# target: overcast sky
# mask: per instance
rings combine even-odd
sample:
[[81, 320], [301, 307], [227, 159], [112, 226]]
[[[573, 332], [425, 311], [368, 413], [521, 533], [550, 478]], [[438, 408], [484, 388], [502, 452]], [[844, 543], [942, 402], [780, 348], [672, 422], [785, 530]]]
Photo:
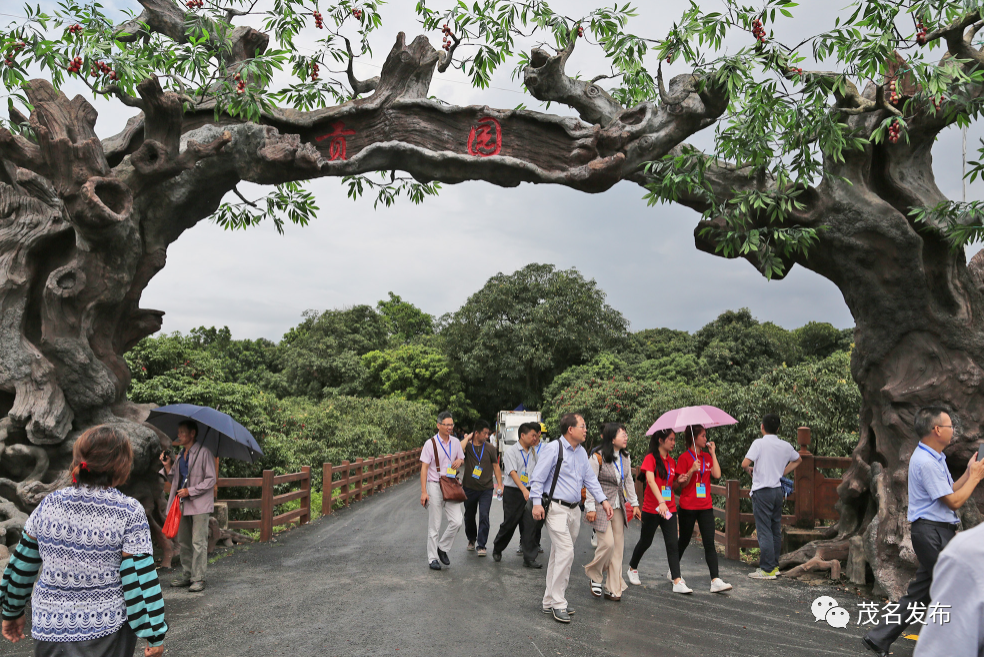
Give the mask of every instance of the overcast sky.
[[[337, 178], [310, 182], [320, 208], [317, 220], [305, 228], [289, 226], [281, 237], [270, 224], [242, 232], [227, 232], [206, 220], [185, 234], [168, 250], [168, 264], [143, 293], [142, 307], [165, 310], [164, 331], [186, 331], [199, 325], [228, 325], [236, 338], [280, 338], [307, 309], [325, 309], [377, 302], [391, 291], [436, 316], [455, 310], [497, 272], [512, 272], [532, 262], [576, 268], [608, 294], [608, 302], [627, 317], [633, 330], [662, 326], [693, 331], [726, 310], [748, 307], [758, 319], [794, 328], [810, 321], [825, 321], [845, 329], [854, 323], [838, 289], [829, 281], [798, 267], [784, 281], [768, 282], [745, 260], [730, 261], [697, 251], [692, 240], [697, 213], [675, 205], [646, 206], [641, 187], [625, 182], [602, 194], [590, 195], [562, 187], [528, 185], [505, 190], [483, 182], [445, 186], [440, 196], [417, 207], [405, 200], [390, 208], [374, 209], [372, 197], [352, 202]], [[540, 103], [523, 93], [520, 82], [510, 80], [511, 64], [495, 77], [492, 90], [474, 90], [460, 72], [435, 74], [430, 93], [454, 104], [513, 107], [522, 102], [535, 109]], [[384, 8], [384, 27], [373, 40], [375, 58], [357, 64], [360, 77], [375, 76], [398, 31], [407, 31], [409, 41], [421, 31], [408, 0], [400, 0]], [[938, 183], [949, 198], [960, 199], [961, 132], [953, 128], [942, 134], [934, 151]], [[661, 39], [687, 2], [641, 2], [640, 16], [629, 25], [632, 33]], [[792, 39], [817, 30], [833, 19], [829, 2], [807, 0], [776, 30]], [[568, 66], [568, 73], [590, 77], [608, 70], [597, 49], [580, 43]], [[96, 129], [103, 138], [119, 131], [131, 110], [113, 101], [93, 101], [101, 116]], [[552, 4], [574, 18], [601, 2], [561, 0]], [[975, 147], [983, 131], [976, 126], [970, 130], [968, 159], [977, 159]], [[13, 13], [18, 0], [9, 0], [0, 11]], [[979, 190], [970, 185], [967, 200], [979, 198]], [[440, 9], [450, 2], [432, 0], [427, 6]], [[117, 6], [139, 8], [136, 2], [123, 0]], [[436, 46], [442, 36], [437, 32], [427, 35]], [[685, 71], [675, 64], [669, 76]], [[690, 141], [707, 146], [706, 137]], [[304, 36], [313, 41], [314, 29]], [[554, 105], [549, 111], [567, 111]]]

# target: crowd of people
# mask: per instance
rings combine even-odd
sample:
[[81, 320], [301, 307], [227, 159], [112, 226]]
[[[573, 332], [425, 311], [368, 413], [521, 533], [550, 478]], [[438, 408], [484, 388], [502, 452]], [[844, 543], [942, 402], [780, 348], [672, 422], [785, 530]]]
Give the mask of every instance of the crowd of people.
[[[681, 575], [680, 562], [697, 526], [700, 531], [713, 594], [729, 591], [733, 586], [720, 578], [714, 541], [715, 531], [710, 485], [722, 475], [715, 448], [703, 425], [684, 428], [684, 451], [675, 459], [676, 433], [670, 429], [654, 432], [637, 477], [643, 484], [643, 501], [639, 504], [625, 426], [612, 422], [604, 426], [599, 444], [589, 454], [582, 446], [588, 436], [584, 417], [574, 413], [561, 417], [559, 439], [541, 445], [543, 427], [538, 422], [520, 425], [517, 442], [504, 451], [500, 470], [496, 449], [488, 443], [489, 425], [481, 421], [473, 433], [458, 440], [451, 413], [440, 413], [436, 433], [421, 453], [421, 504], [429, 510], [427, 552], [428, 566], [435, 571], [451, 564], [449, 554], [464, 517], [469, 549], [485, 557], [492, 494], [502, 494], [503, 521], [493, 542], [493, 560], [498, 563], [518, 527], [524, 567], [539, 568], [541, 530], [545, 524], [551, 544], [542, 609], [559, 622], [568, 623], [573, 612], [565, 599], [582, 517], [593, 527], [594, 558], [583, 567], [592, 596], [618, 602], [630, 584], [642, 585], [639, 566], [658, 529], [662, 530], [673, 593], [693, 593]], [[753, 477], [753, 502], [762, 556], [760, 567], [748, 576], [756, 580], [777, 578], [783, 492], [781, 479], [801, 463], [797, 451], [776, 436], [781, 419], [766, 414], [761, 425], [763, 437], [753, 442], [742, 465]], [[623, 580], [623, 563], [626, 526], [637, 517], [643, 525]], [[458, 474], [463, 465], [463, 492], [457, 494]], [[448, 520], [442, 534], [442, 517]]]

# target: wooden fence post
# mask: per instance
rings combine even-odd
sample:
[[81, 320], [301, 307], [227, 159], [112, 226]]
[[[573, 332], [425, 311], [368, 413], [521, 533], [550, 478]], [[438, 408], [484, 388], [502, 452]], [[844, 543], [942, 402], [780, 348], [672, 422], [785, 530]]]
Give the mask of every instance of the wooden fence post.
[[355, 461], [355, 470], [358, 476], [356, 494], [355, 492], [356, 501], [360, 501], [364, 498], [362, 493], [364, 477], [363, 466], [363, 459], [358, 457]]
[[733, 560], [738, 560], [740, 556], [739, 542], [740, 536], [740, 530], [739, 515], [740, 511], [739, 484], [739, 480], [727, 480], [727, 487], [725, 509], [725, 518], [726, 558]]
[[274, 490], [273, 486], [274, 474], [273, 470], [264, 470], [262, 474], [261, 515], [260, 542], [268, 542], [272, 537], [273, 526], [274, 508], [273, 502]]
[[322, 485], [323, 491], [322, 506], [321, 515], [329, 515], [332, 510], [332, 501], [333, 488], [332, 475], [333, 469], [331, 463], [323, 463], [323, 481]]
[[811, 441], [811, 430], [807, 427], [798, 427], [797, 436], [800, 447], [799, 452], [802, 462], [794, 471], [795, 491], [795, 527], [813, 529], [815, 525], [814, 491], [815, 469], [815, 460], [808, 448]]
[[311, 466], [302, 466], [301, 471], [306, 474], [306, 478], [301, 481], [301, 489], [305, 491], [306, 495], [300, 499], [300, 507], [304, 512], [299, 520], [301, 525], [309, 523], [311, 518]]

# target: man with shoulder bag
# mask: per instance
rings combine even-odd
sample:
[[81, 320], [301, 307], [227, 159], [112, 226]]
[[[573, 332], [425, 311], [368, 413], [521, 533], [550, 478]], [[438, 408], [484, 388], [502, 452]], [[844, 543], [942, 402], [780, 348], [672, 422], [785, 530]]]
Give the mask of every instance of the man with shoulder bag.
[[[537, 521], [544, 520], [551, 540], [551, 549], [546, 576], [546, 586], [542, 604], [542, 613], [551, 613], [557, 622], [568, 623], [574, 610], [568, 607], [565, 595], [574, 556], [574, 547], [580, 527], [581, 488], [585, 487], [602, 507], [609, 521], [615, 514], [589, 464], [587, 453], [580, 447], [586, 437], [586, 426], [582, 415], [566, 414], [561, 419], [560, 428], [562, 436], [542, 449], [531, 479], [530, 500], [532, 518]], [[524, 547], [524, 558], [528, 553], [529, 540]]]
[[[427, 554], [430, 570], [441, 570], [441, 565], [450, 566], [448, 555], [463, 521], [463, 505], [466, 495], [457, 477], [458, 471], [464, 461], [464, 455], [459, 441], [451, 438], [455, 423], [450, 413], [445, 411], [438, 415], [437, 434], [424, 445], [421, 454], [421, 503], [429, 512]], [[446, 517], [448, 523], [443, 535], [440, 534], [442, 516]]]

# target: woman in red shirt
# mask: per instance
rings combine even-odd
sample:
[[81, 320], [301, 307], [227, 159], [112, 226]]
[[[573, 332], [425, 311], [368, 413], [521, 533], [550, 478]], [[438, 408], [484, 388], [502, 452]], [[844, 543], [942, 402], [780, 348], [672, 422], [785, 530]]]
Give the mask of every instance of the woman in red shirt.
[[678, 552], [676, 507], [672, 492], [676, 463], [671, 454], [675, 444], [675, 433], [671, 430], [661, 430], [653, 434], [650, 441], [649, 450], [640, 467], [640, 475], [645, 478], [645, 490], [642, 508], [642, 527], [639, 541], [634, 549], [627, 574], [629, 582], [635, 585], [641, 585], [637, 569], [642, 557], [652, 544], [657, 529], [661, 527], [669, 566], [669, 576], [673, 581], [673, 591], [679, 593], [691, 593], [680, 573]]
[[680, 487], [679, 512], [680, 531], [679, 542], [679, 556], [681, 560], [692, 537], [695, 523], [699, 526], [707, 563], [711, 578], [710, 591], [716, 593], [731, 590], [732, 586], [719, 578], [718, 561], [715, 545], [715, 528], [710, 487], [711, 478], [717, 479], [721, 478], [721, 469], [717, 459], [714, 442], [707, 442], [706, 429], [698, 424], [685, 428], [686, 449], [680, 456], [677, 463], [678, 483]]

